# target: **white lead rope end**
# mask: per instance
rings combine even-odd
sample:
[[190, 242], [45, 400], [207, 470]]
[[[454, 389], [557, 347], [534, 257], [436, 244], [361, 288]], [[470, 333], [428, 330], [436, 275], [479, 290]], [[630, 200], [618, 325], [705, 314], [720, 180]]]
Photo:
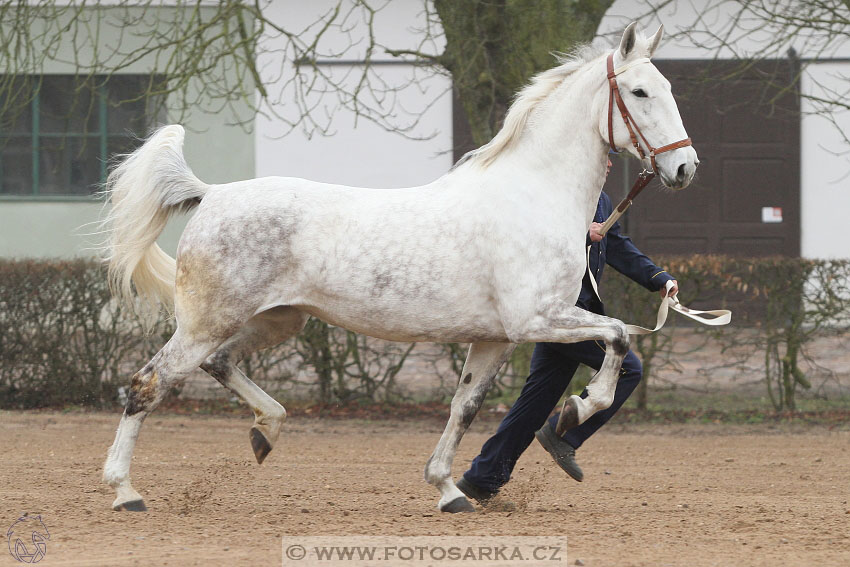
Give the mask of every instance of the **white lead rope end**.
[[[668, 280], [665, 285], [667, 293], [662, 300], [657, 313], [656, 327], [653, 329], [649, 329], [635, 325], [626, 325], [628, 333], [632, 335], [643, 335], [650, 334], [659, 330], [663, 327], [666, 322], [669, 309], [707, 326], [722, 326], [728, 324], [731, 320], [731, 310], [711, 310], [703, 311], [688, 308], [680, 303], [677, 296], [670, 296], [670, 291], [674, 285], [672, 280]], [[711, 317], [704, 317], [707, 315]]]

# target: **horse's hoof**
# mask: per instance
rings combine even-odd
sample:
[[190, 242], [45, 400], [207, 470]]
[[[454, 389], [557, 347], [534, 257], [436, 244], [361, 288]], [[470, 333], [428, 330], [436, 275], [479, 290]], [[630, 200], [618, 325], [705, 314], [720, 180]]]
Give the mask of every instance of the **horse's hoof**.
[[134, 500], [116, 504], [113, 504], [113, 510], [118, 511], [122, 511], [143, 512], [148, 510], [143, 500], [139, 499], [138, 500]]
[[255, 427], [252, 427], [249, 434], [252, 448], [258, 464], [262, 464], [267, 455], [268, 455], [273, 448], [261, 431]]
[[460, 496], [440, 507], [441, 512], [454, 513], [475, 512], [474, 506], [464, 496]]
[[556, 435], [559, 437], [563, 436], [567, 431], [579, 425], [578, 406], [573, 396], [570, 396], [565, 402], [560, 415], [555, 431]]

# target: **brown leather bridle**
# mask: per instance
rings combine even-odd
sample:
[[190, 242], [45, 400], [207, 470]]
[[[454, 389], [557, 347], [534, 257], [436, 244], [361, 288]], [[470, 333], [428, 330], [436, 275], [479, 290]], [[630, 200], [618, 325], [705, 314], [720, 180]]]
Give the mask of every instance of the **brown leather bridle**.
[[[629, 133], [632, 144], [643, 162], [649, 159], [652, 169], [644, 169], [639, 175], [628, 195], [616, 208], [618, 218], [631, 204], [633, 200], [649, 183], [655, 177], [657, 169], [655, 158], [659, 154], [676, 149], [692, 145], [691, 139], [687, 138], [656, 148], [651, 145], [643, 134], [623, 101], [616, 78], [617, 74], [624, 71], [633, 65], [627, 65], [615, 70], [613, 62], [614, 52], [607, 57], [607, 76], [609, 84], [609, 98], [608, 121], [609, 145], [614, 152], [619, 151], [613, 140], [613, 107], [615, 101]], [[613, 214], [604, 225], [602, 233], [604, 235], [616, 219]], [[645, 152], [639, 140], [638, 135], [647, 149]], [[637, 64], [650, 61], [646, 59], [632, 63]]]

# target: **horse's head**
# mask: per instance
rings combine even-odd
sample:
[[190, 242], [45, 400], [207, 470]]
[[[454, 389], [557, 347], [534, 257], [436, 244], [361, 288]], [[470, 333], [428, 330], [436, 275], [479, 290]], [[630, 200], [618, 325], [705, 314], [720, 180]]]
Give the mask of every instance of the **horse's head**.
[[626, 28], [619, 46], [609, 59], [608, 75], [609, 81], [607, 92], [609, 98], [600, 117], [600, 128], [607, 143], [618, 149], [626, 149], [635, 156], [644, 159], [646, 166], [654, 168], [666, 187], [677, 190], [687, 187], [693, 179], [699, 161], [695, 150], [691, 146], [668, 81], [649, 60], [660, 43], [663, 32], [663, 26], [648, 40], [636, 32], [636, 24], [632, 23]]

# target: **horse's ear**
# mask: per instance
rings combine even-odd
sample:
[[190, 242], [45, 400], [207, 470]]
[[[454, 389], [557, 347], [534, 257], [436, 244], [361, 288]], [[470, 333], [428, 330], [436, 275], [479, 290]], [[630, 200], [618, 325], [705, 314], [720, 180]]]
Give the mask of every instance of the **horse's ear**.
[[632, 52], [636, 44], [636, 30], [637, 22], [633, 22], [627, 26], [622, 37], [619, 48], [621, 57], [624, 59]]
[[655, 34], [651, 37], [649, 41], [648, 52], [648, 56], [651, 58], [654, 54], [663, 36], [663, 24], [661, 24]]

